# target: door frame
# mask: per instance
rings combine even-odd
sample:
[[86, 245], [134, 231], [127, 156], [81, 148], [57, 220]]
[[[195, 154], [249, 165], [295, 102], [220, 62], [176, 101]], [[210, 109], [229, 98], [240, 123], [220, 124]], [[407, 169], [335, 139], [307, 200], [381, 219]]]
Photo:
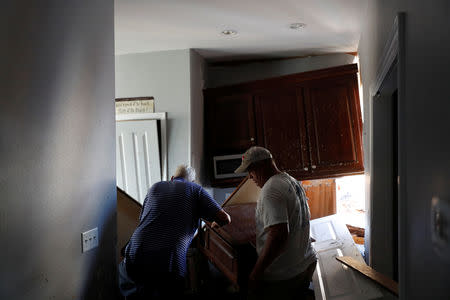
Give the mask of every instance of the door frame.
[[[405, 93], [405, 13], [398, 13], [395, 18], [393, 27], [386, 43], [377, 71], [375, 80], [369, 91], [371, 115], [369, 124], [370, 128], [370, 151], [372, 151], [373, 141], [373, 130], [372, 107], [374, 101], [382, 95], [386, 86], [386, 79], [390, 76], [390, 71], [394, 70], [395, 74], [398, 94], [397, 103], [397, 116], [398, 144], [397, 169], [398, 175], [397, 179], [398, 201], [398, 253], [405, 253], [406, 239], [405, 235], [407, 222], [406, 219], [406, 155], [405, 138], [406, 134], [405, 121], [405, 108], [406, 104]], [[405, 255], [398, 255], [398, 274], [400, 297], [402, 300], [401, 293], [404, 288], [404, 280], [406, 273], [406, 259]], [[371, 252], [372, 248], [371, 241], [376, 238], [371, 236], [372, 216], [373, 214], [371, 207], [368, 215], [369, 230], [366, 230], [366, 256], [371, 266]], [[373, 152], [370, 152], [370, 171], [367, 188], [371, 191], [369, 198], [370, 208], [372, 205], [372, 195], [378, 191], [372, 191], [371, 184], [374, 161], [372, 161]], [[389, 210], [389, 207], [384, 207], [384, 211]], [[390, 229], [386, 227], [383, 229], [387, 231]]]

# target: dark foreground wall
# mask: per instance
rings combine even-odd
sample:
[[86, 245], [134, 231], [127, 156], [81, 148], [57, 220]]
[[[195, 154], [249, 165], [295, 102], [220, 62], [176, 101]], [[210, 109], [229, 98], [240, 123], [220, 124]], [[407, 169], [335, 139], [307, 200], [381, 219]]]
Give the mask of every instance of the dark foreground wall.
[[[449, 137], [450, 127], [449, 117], [450, 107], [449, 95], [450, 69], [450, 2], [446, 0], [425, 1], [411, 0], [380, 0], [368, 2], [368, 11], [359, 45], [360, 65], [364, 91], [365, 135], [365, 152], [367, 161], [370, 161], [369, 153], [370, 131], [370, 89], [374, 84], [380, 61], [397, 13], [403, 12], [405, 17], [404, 30], [404, 48], [403, 59], [404, 75], [403, 90], [399, 90], [399, 151], [401, 175], [399, 180], [401, 192], [399, 212], [400, 225], [399, 234], [399, 253], [400, 299], [449, 299], [450, 291], [450, 221], [450, 141]], [[443, 239], [437, 238], [436, 229], [433, 225], [432, 198], [439, 199], [441, 217], [445, 220], [441, 227]], [[379, 222], [385, 222], [381, 211]]]
[[[115, 257], [116, 223], [114, 84], [114, 1], [71, 0], [59, 1], [8, 1], [3, 1], [0, 13], [0, 35], [2, 39], [0, 50], [0, 257], [0, 299], [114, 299], [116, 294], [116, 261]], [[81, 254], [81, 232], [98, 227], [100, 247]]]

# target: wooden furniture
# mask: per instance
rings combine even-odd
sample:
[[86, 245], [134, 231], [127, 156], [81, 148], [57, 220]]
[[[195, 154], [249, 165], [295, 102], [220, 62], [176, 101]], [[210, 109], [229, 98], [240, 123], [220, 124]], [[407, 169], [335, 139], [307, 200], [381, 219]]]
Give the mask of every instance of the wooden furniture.
[[117, 230], [117, 263], [121, 261], [121, 250], [128, 242], [131, 236], [139, 223], [139, 216], [143, 205], [134, 199], [124, 191], [118, 187], [117, 188]]
[[206, 165], [212, 185], [218, 187], [236, 186], [243, 178], [227, 179], [214, 179], [213, 170], [213, 157], [219, 155], [242, 154], [252, 145], [264, 146], [271, 151], [279, 167], [299, 180], [323, 178], [363, 173], [362, 138], [362, 127], [356, 63], [339, 67], [307, 72], [241, 84], [204, 90], [205, 110], [205, 143]]
[[[206, 222], [204, 226], [200, 229], [196, 240], [199, 251], [204, 254], [209, 261], [213, 264], [240, 290], [245, 289], [250, 272], [256, 261], [255, 236], [255, 215], [256, 203], [260, 194], [260, 189], [249, 177], [245, 177], [241, 183], [227, 199], [222, 206], [225, 211], [231, 215], [232, 222], [229, 224], [220, 228], [212, 228], [210, 223]], [[329, 199], [335, 199], [335, 186], [334, 179], [326, 179], [313, 182], [306, 182], [305, 189], [307, 195], [313, 193], [320, 193], [323, 197], [316, 200], [320, 201], [325, 197], [330, 196]], [[323, 209], [323, 205], [309, 198], [309, 204], [316, 213], [314, 217], [320, 217], [329, 215], [332, 210], [327, 209]], [[314, 210], [315, 205], [317, 209]]]
[[208, 136], [208, 144], [211, 151], [216, 154], [235, 154], [236, 149], [246, 149], [255, 143], [256, 136], [254, 116], [253, 99], [251, 94], [240, 94], [236, 95], [219, 95], [215, 97], [213, 103], [207, 102], [208, 114], [208, 122], [207, 127], [213, 130]]
[[233, 283], [238, 290], [242, 291], [246, 289], [248, 277], [256, 261], [257, 256], [255, 246], [255, 213], [256, 203], [259, 196], [260, 190], [253, 181], [246, 177], [222, 206], [225, 211], [230, 214], [232, 221], [230, 224], [219, 228], [212, 228], [210, 223], [206, 222], [204, 226], [200, 229], [197, 238], [197, 247], [208, 259], [218, 269]]
[[357, 227], [347, 224], [346, 225], [356, 245], [357, 244], [364, 245], [365, 229], [360, 227]]
[[336, 257], [337, 260], [346, 265], [359, 272], [377, 283], [381, 286], [386, 289], [392, 293], [396, 296], [398, 296], [398, 283], [386, 276], [378, 272], [369, 266], [364, 263], [357, 261], [351, 257], [347, 256], [343, 256], [341, 257]]

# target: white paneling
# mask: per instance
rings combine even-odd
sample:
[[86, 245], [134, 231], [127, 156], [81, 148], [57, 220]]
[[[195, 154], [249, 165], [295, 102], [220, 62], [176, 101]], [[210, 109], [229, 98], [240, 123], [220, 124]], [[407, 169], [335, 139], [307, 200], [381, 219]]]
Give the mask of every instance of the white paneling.
[[147, 192], [151, 185], [161, 180], [161, 168], [158, 133], [157, 120], [134, 120], [132, 121], [122, 121], [116, 122], [116, 141], [117, 153], [116, 157], [117, 161], [117, 185], [128, 194], [142, 204]]
[[316, 299], [349, 300], [376, 299], [384, 296], [375, 285], [375, 284], [357, 272], [345, 266], [335, 259], [338, 256], [349, 256], [362, 263], [364, 263], [362, 256], [355, 244], [346, 226], [337, 219], [336, 215], [316, 219], [311, 221], [311, 235], [316, 241], [313, 246], [317, 253], [318, 259], [316, 270], [313, 276], [314, 291]]
[[339, 221], [335, 214], [331, 216], [329, 216], [312, 220], [311, 223], [311, 236], [316, 240], [316, 244], [327, 241], [332, 241], [348, 239], [353, 240], [347, 228], [343, 223]]
[[119, 134], [116, 139], [116, 149], [117, 147], [116, 156], [116, 162], [121, 162], [115, 167], [121, 172], [116, 172], [116, 177], [117, 185], [122, 187], [121, 188], [124, 190], [128, 190], [128, 187], [127, 180], [126, 176], [122, 176], [122, 174], [126, 174], [127, 173], [127, 169], [126, 164], [124, 159], [124, 151], [123, 134]]
[[[160, 150], [161, 180], [168, 180], [168, 158], [167, 135], [167, 112], [160, 112], [158, 113], [144, 113], [134, 114], [120, 115], [116, 115], [116, 122], [121, 121], [126, 121], [149, 120], [157, 120], [159, 127], [159, 135], [160, 139], [159, 142]], [[118, 178], [116, 182], [120, 182]]]

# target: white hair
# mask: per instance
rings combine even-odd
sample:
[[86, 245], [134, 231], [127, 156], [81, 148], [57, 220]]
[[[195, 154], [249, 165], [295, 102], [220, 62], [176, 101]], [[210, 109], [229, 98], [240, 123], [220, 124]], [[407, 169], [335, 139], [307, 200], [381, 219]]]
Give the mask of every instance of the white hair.
[[183, 164], [184, 165], [179, 165], [176, 169], [174, 175], [173, 175], [175, 178], [178, 177], [184, 178], [185, 180], [193, 182], [195, 180], [196, 176], [196, 172], [194, 168]]

